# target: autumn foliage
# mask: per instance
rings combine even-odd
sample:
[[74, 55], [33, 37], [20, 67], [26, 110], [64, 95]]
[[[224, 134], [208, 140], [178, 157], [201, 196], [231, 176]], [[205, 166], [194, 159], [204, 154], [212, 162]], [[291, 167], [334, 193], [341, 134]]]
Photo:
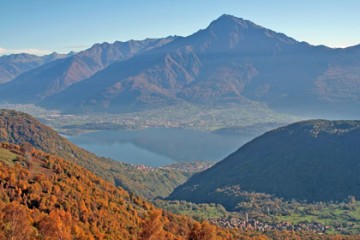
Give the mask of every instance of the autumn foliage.
[[0, 239], [24, 240], [31, 239], [59, 239], [63, 240], [72, 239], [125, 239], [158, 240], [184, 239], [199, 240], [242, 239], [301, 239], [303, 235], [308, 238], [329, 239], [338, 239], [334, 237], [323, 238], [311, 233], [279, 232], [265, 234], [251, 231], [241, 231], [234, 229], [222, 229], [206, 222], [197, 222], [188, 217], [175, 215], [155, 207], [150, 203], [139, 197], [133, 195], [122, 189], [118, 188], [93, 174], [87, 170], [75, 164], [36, 149], [25, 143], [20, 146], [6, 143], [0, 143], [0, 155], [13, 156], [12, 161], [1, 159], [0, 164]]
[[[121, 189], [114, 186], [81, 167], [75, 164], [32, 148], [27, 145], [19, 146], [6, 143], [2, 143], [0, 147], [17, 155], [13, 164], [0, 162], [0, 239], [113, 239], [186, 239], [190, 236], [195, 222], [187, 217], [177, 216], [156, 208], [150, 203]], [[201, 231], [211, 231], [211, 239], [232, 239], [233, 233], [208, 224]]]

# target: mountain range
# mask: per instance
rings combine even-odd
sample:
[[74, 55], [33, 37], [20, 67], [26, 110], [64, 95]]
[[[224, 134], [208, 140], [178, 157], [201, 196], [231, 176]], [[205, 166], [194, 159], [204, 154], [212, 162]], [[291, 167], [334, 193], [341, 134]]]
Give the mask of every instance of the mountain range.
[[[1, 102], [34, 103], [47, 108], [57, 109], [67, 112], [129, 112], [171, 105], [184, 102], [203, 105], [218, 106], [239, 106], [254, 102], [261, 102], [276, 110], [304, 115], [315, 114], [335, 115], [340, 113], [355, 116], [359, 115], [360, 78], [359, 69], [360, 47], [356, 46], [343, 49], [334, 49], [323, 46], [313, 46], [305, 42], [300, 42], [283, 34], [265, 28], [243, 19], [228, 15], [223, 15], [206, 28], [186, 37], [171, 37], [164, 39], [137, 41], [121, 43], [95, 45], [90, 49], [65, 59], [55, 61], [23, 74], [5, 84], [0, 85], [0, 98]], [[119, 45], [126, 46], [116, 50]]]
[[47, 97], [62, 91], [75, 83], [87, 78], [117, 61], [123, 61], [148, 50], [160, 46], [173, 40], [173, 36], [163, 39], [148, 39], [141, 41], [116, 42], [112, 44], [107, 43], [97, 44], [86, 50], [66, 58], [51, 62], [40, 67], [26, 72], [7, 83], [1, 86], [3, 96], [2, 98], [9, 102], [20, 103], [35, 103]]
[[12, 80], [19, 75], [25, 72], [51, 62], [55, 60], [65, 58], [70, 56], [75, 53], [63, 54], [59, 54], [54, 52], [54, 53], [48, 55], [42, 56], [38, 56], [24, 53], [20, 54], [5, 55], [0, 57], [0, 83], [4, 83]]
[[350, 196], [360, 198], [360, 178], [358, 173], [360, 169], [360, 145], [358, 140], [360, 136], [360, 121], [343, 121], [310, 120], [296, 123], [270, 131], [244, 145], [232, 154], [212, 167], [194, 176], [184, 184], [176, 188], [168, 199], [184, 200], [197, 203], [221, 203], [229, 209], [235, 208], [237, 203], [242, 202], [243, 192], [265, 193], [287, 200], [293, 200], [315, 202], [343, 201]]

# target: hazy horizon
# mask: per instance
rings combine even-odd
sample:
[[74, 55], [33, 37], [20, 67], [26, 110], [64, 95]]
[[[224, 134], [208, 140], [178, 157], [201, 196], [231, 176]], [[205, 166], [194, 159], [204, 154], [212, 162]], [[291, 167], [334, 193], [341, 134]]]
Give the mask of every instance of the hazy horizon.
[[279, 1], [272, 3], [262, 0], [247, 2], [229, 0], [225, 4], [221, 2], [215, 2], [211, 4], [203, 0], [193, 2], [166, 2], [159, 0], [149, 2], [145, 1], [132, 2], [128, 1], [120, 2], [111, 0], [103, 1], [99, 4], [95, 1], [44, 1], [33, 1], [21, 2], [5, 0], [0, 3], [0, 31], [1, 37], [0, 42], [0, 55], [6, 55], [14, 53], [30, 53], [38, 55], [48, 54], [54, 52], [65, 53], [87, 49], [96, 43], [135, 40], [139, 40], [147, 38], [159, 38], [172, 35], [187, 36], [199, 30], [207, 27], [209, 23], [223, 14], [228, 14], [248, 20], [262, 26], [287, 35], [299, 41], [305, 41], [313, 45], [325, 45], [333, 48], [354, 46], [360, 43], [360, 33], [356, 32], [360, 23], [360, 16], [356, 13], [360, 6], [360, 2], [354, 1], [341, 2], [335, 1], [303, 1], [299, 2], [289, 1]]

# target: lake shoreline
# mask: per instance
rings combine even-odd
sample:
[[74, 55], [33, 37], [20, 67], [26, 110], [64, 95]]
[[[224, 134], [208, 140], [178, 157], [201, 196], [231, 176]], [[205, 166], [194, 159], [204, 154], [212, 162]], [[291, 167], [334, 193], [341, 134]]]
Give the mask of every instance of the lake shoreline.
[[100, 156], [107, 157], [115, 160], [132, 164], [141, 164], [153, 167], [160, 167], [179, 162], [214, 161], [219, 161], [253, 138], [248, 136], [232, 135], [224, 135], [206, 131], [188, 129], [170, 128], [146, 128], [139, 130], [100, 130], [83, 133], [74, 136], [62, 135], [77, 145]]

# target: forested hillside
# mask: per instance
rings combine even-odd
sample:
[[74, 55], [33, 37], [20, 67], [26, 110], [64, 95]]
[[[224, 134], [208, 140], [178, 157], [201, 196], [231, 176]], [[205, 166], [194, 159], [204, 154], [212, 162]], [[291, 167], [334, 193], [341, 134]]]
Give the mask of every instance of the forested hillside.
[[231, 209], [241, 202], [252, 192], [270, 194], [286, 200], [292, 199], [311, 202], [329, 201], [342, 201], [353, 195], [356, 199], [360, 198], [360, 180], [359, 176], [360, 166], [360, 121], [338, 121], [312, 120], [300, 122], [270, 131], [248, 143], [232, 154], [212, 167], [194, 176], [186, 183], [178, 188], [170, 195], [171, 199], [185, 200], [200, 203], [222, 203], [226, 208]]
[[52, 129], [39, 122], [39, 121], [27, 114], [10, 110], [0, 110], [0, 142], [6, 142], [18, 144], [28, 142], [37, 148], [49, 153], [57, 155], [84, 167], [106, 180], [112, 183], [122, 187], [136, 194], [150, 199], [159, 196], [166, 196], [178, 185], [185, 182], [190, 174], [174, 170], [160, 169], [153, 169], [146, 171], [139, 169], [131, 165], [118, 162], [108, 159], [99, 157], [87, 151], [76, 146]]
[[205, 222], [201, 224], [195, 222], [189, 218], [174, 215], [158, 209], [143, 199], [135, 196], [122, 189], [118, 188], [96, 176], [87, 170], [73, 163], [68, 162], [60, 158], [35, 149], [29, 143], [21, 146], [3, 143], [0, 146], [0, 239], [7, 239], [133, 239], [188, 239], [190, 236], [200, 234], [196, 231], [202, 232], [206, 239], [232, 239], [237, 234], [228, 230], [222, 230]]

